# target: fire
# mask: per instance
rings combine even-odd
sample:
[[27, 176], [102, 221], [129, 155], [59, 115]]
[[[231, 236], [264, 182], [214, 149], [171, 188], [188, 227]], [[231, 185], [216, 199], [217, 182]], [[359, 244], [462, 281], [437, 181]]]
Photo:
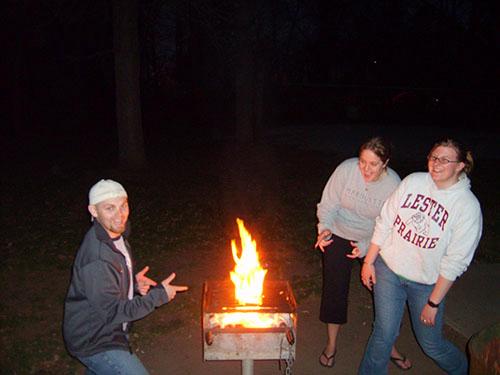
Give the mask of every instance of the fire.
[[230, 326], [239, 326], [253, 328], [261, 328], [278, 327], [282, 321], [279, 316], [279, 315], [271, 313], [251, 312], [244, 313], [242, 312], [230, 312], [232, 313], [214, 314], [211, 318], [212, 325], [219, 325], [223, 328]]
[[231, 242], [232, 253], [235, 264], [234, 270], [230, 272], [230, 277], [235, 287], [235, 295], [236, 299], [240, 305], [252, 304], [255, 305], [262, 305], [262, 296], [264, 279], [267, 271], [260, 266], [259, 259], [259, 255], [256, 249], [256, 242], [252, 238], [250, 234], [245, 228], [243, 220], [237, 218], [236, 220], [239, 230], [242, 249], [241, 254], [238, 258], [238, 250], [234, 238]]
[[235, 298], [239, 305], [236, 309], [240, 312], [233, 311], [214, 315], [213, 319], [219, 323], [222, 328], [229, 326], [239, 326], [257, 328], [275, 327], [279, 325], [276, 314], [272, 314], [258, 311], [263, 302], [263, 285], [265, 276], [268, 271], [261, 267], [259, 260], [259, 255], [256, 249], [256, 242], [245, 228], [243, 220], [237, 218], [242, 250], [239, 257], [235, 239], [231, 241], [232, 254], [235, 264], [234, 270], [230, 272], [230, 277], [235, 287]]

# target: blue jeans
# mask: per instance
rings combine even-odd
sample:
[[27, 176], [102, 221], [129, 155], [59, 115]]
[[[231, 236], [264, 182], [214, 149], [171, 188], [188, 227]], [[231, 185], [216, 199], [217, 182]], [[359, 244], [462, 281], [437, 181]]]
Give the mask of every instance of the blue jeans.
[[410, 281], [399, 276], [390, 270], [379, 255], [375, 263], [376, 281], [374, 288], [375, 320], [373, 330], [368, 342], [358, 373], [364, 375], [371, 375], [386, 374], [392, 347], [397, 337], [406, 301], [408, 304], [409, 312], [414, 333], [418, 342], [425, 354], [432, 358], [447, 374], [466, 375], [468, 370], [467, 360], [464, 354], [442, 336], [444, 305], [444, 300], [440, 305], [436, 317], [435, 325], [433, 327], [424, 325], [420, 320], [420, 314], [426, 304], [434, 286]]
[[87, 375], [148, 375], [149, 374], [137, 356], [127, 351], [121, 350], [111, 350], [103, 352], [90, 356], [77, 358], [87, 367], [86, 374]]

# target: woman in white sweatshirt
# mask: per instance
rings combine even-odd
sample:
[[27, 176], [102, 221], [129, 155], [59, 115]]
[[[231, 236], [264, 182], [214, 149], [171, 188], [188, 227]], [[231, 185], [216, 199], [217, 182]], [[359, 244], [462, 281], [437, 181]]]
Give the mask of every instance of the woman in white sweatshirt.
[[442, 333], [445, 296], [454, 282], [469, 266], [482, 234], [482, 215], [479, 202], [470, 189], [470, 181], [467, 175], [472, 170], [473, 162], [471, 153], [466, 151], [460, 143], [450, 139], [446, 139], [436, 143], [428, 155], [428, 173], [414, 173], [405, 178], [384, 205], [377, 220], [370, 246], [361, 271], [362, 282], [369, 289], [374, 290], [375, 308], [375, 323], [359, 369], [359, 374], [386, 374], [392, 346], [396, 338], [406, 302], [409, 308], [412, 325], [418, 342], [425, 352], [448, 374], [467, 374], [467, 360], [464, 354], [443, 337]]
[[[320, 365], [331, 368], [335, 362], [335, 355], [337, 348], [337, 337], [342, 325], [347, 322], [347, 304], [351, 271], [354, 258], [364, 256], [371, 239], [376, 218], [379, 214], [384, 202], [396, 188], [400, 182], [398, 174], [388, 166], [391, 152], [389, 143], [379, 137], [375, 137], [361, 145], [358, 156], [344, 161], [335, 170], [325, 186], [320, 203], [317, 205], [318, 233], [316, 245], [323, 253], [323, 287], [320, 312], [320, 320], [327, 324], [327, 343], [319, 358]], [[412, 363], [394, 348], [390, 359], [401, 369], [409, 369]]]

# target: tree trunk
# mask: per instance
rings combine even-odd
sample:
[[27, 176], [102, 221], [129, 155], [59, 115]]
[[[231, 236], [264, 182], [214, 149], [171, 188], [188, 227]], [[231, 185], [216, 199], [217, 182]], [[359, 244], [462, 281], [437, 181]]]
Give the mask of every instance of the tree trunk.
[[237, 3], [236, 15], [238, 28], [236, 68], [235, 86], [236, 122], [236, 139], [240, 142], [245, 143], [254, 141], [254, 81], [253, 83], [255, 64], [255, 57], [251, 40], [251, 32], [250, 28], [252, 20], [252, 7], [249, 0], [242, 0]]
[[138, 8], [136, 0], [113, 0], [113, 33], [115, 68], [116, 116], [118, 135], [119, 156], [120, 166], [127, 168], [139, 168], [145, 166], [145, 160], [140, 93], [140, 62], [137, 17]]

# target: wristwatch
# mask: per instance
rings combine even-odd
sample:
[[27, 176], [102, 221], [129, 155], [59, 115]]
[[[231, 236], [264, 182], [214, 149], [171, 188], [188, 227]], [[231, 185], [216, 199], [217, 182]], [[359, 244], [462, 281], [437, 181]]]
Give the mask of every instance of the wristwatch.
[[439, 303], [437, 303], [437, 304], [433, 302], [429, 299], [427, 302], [428, 305], [433, 308], [437, 308], [439, 307]]

